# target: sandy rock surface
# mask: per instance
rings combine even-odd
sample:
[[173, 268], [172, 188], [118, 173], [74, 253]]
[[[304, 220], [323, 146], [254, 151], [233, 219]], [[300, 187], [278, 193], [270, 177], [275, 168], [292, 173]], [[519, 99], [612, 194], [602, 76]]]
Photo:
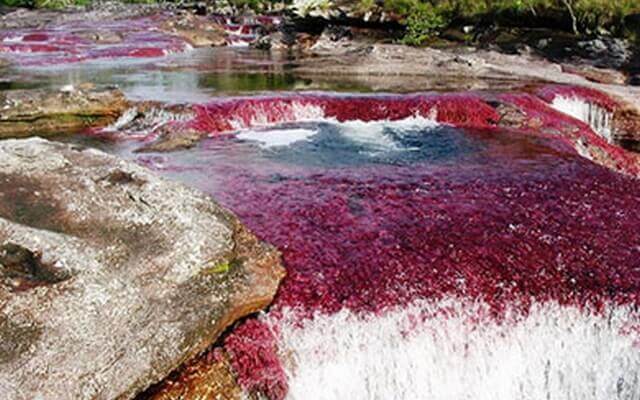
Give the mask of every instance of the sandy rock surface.
[[143, 168], [97, 151], [33, 138], [26, 140], [0, 140], [0, 394], [9, 399], [130, 399], [209, 346], [232, 322], [269, 304], [284, 273], [277, 250], [257, 240], [235, 217], [200, 192], [155, 176]]

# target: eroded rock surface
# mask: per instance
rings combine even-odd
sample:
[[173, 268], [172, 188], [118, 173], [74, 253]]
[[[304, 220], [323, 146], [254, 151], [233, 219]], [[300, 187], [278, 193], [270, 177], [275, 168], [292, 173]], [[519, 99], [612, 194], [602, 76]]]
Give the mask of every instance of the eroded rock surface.
[[284, 273], [276, 250], [258, 240], [241, 225], [235, 217], [198, 191], [158, 178], [141, 167], [99, 152], [33, 138], [26, 140], [5, 140], [0, 143], [0, 341], [0, 394], [10, 399], [127, 399], [166, 376], [177, 367], [209, 346], [229, 324], [241, 317], [265, 307], [271, 300]]
[[92, 126], [105, 125], [113, 121], [128, 107], [128, 103], [121, 91], [115, 89], [97, 90], [89, 86], [82, 88], [66, 87], [59, 90], [17, 90], [0, 92], [0, 137], [14, 137], [48, 133], [71, 132]]

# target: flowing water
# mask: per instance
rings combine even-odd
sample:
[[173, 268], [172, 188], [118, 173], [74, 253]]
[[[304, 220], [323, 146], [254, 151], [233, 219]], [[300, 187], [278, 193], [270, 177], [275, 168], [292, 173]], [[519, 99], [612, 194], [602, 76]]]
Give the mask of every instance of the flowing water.
[[314, 118], [312, 113], [301, 121], [272, 124], [238, 130], [207, 139], [194, 149], [166, 154], [134, 154], [130, 143], [93, 142], [104, 149], [132, 159], [160, 173], [204, 190], [232, 210], [259, 236], [282, 250], [288, 274], [269, 313], [240, 327], [225, 340], [243, 387], [277, 398], [309, 399], [515, 399], [636, 399], [640, 392], [640, 349], [636, 340], [640, 319], [635, 307], [640, 281], [640, 245], [637, 234], [640, 218], [636, 212], [640, 191], [633, 179], [593, 164], [557, 138], [540, 135], [456, 127], [422, 117], [367, 122]]
[[[96, 147], [147, 166], [158, 173], [203, 190], [237, 214], [248, 227], [281, 250], [288, 273], [270, 310], [237, 326], [223, 341], [243, 389], [275, 399], [598, 399], [640, 399], [640, 315], [637, 308], [640, 297], [640, 188], [636, 179], [601, 166], [580, 155], [568, 141], [542, 131], [499, 128], [490, 124], [495, 119], [487, 104], [469, 95], [354, 96], [367, 88], [319, 87], [288, 72], [286, 59], [274, 59], [249, 50], [228, 49], [169, 56], [156, 63], [95, 64], [15, 71], [11, 85], [90, 80], [120, 85], [131, 98], [197, 103], [193, 125], [211, 134], [194, 148], [168, 153], [136, 153], [140, 138], [124, 134], [63, 136], [58, 139]], [[606, 105], [582, 101], [568, 94], [550, 100], [553, 108], [589, 124], [605, 138], [610, 124]], [[523, 103], [529, 98], [509, 94], [504, 97]], [[310, 88], [332, 92], [289, 93]], [[245, 97], [219, 97], [231, 93], [243, 93]]]

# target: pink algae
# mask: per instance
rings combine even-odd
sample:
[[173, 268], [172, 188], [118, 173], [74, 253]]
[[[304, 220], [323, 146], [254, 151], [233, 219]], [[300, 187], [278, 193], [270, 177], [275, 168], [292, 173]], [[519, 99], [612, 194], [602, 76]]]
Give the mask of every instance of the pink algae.
[[41, 33], [31, 33], [33, 34], [28, 34], [24, 36], [23, 35], [22, 41], [25, 42], [39, 42], [46, 41], [50, 38], [47, 34]]
[[606, 94], [597, 90], [580, 86], [564, 85], [546, 85], [535, 90], [535, 95], [539, 97], [548, 103], [551, 103], [557, 97], [576, 98], [598, 106], [608, 111], [613, 111], [621, 105], [619, 103]]
[[161, 31], [160, 26], [166, 17], [162, 15], [147, 16], [111, 21], [89, 21], [75, 20], [58, 25], [35, 29], [16, 29], [0, 31], [0, 54], [18, 64], [26, 66], [36, 66], [77, 62], [91, 60], [127, 57], [138, 58], [160, 57], [170, 53], [183, 51], [188, 47], [186, 41], [178, 37]]
[[[529, 129], [538, 131], [555, 133], [561, 138], [573, 144], [579, 143], [583, 146], [590, 146], [607, 155], [612, 161], [612, 167], [619, 171], [636, 176], [640, 174], [640, 164], [638, 155], [627, 151], [620, 147], [610, 143], [595, 132], [585, 123], [552, 108], [538, 97], [523, 93], [509, 93], [498, 96], [501, 100], [514, 105], [530, 118]], [[603, 104], [607, 101], [613, 103], [607, 96], [598, 92], [586, 90], [590, 97], [583, 99], [588, 102], [595, 98], [599, 98], [598, 104]], [[553, 86], [552, 93], [580, 93], [580, 88], [569, 88], [561, 90]]]
[[[191, 127], [215, 134], [258, 124], [297, 121], [301, 107], [316, 107], [308, 112], [337, 120], [394, 120], [416, 115], [429, 116], [465, 130], [467, 137], [482, 144], [478, 152], [444, 164], [415, 163], [410, 165], [375, 164], [345, 168], [287, 168], [275, 165], [265, 170], [251, 163], [226, 167], [221, 172], [201, 164], [206, 176], [224, 175], [224, 183], [209, 187], [206, 180], [199, 184], [236, 213], [258, 235], [281, 249], [288, 273], [273, 304], [272, 316], [289, 307], [298, 311], [300, 318], [310, 318], [316, 313], [334, 313], [345, 308], [358, 313], [377, 313], [421, 299], [461, 298], [485, 302], [498, 319], [505, 309], [519, 309], [525, 314], [532, 303], [553, 302], [598, 310], [606, 304], [640, 304], [640, 187], [637, 180], [637, 156], [606, 142], [585, 124], [549, 107], [552, 94], [584, 95], [606, 106], [606, 96], [577, 88], [547, 87], [533, 94], [525, 93], [388, 96], [342, 96], [310, 94], [226, 100], [198, 106]], [[287, 385], [275, 347], [273, 333], [261, 322], [247, 321], [224, 341], [242, 386], [250, 391], [266, 393], [270, 399], [284, 399]], [[628, 174], [620, 174], [580, 156], [574, 148], [580, 140], [615, 160], [615, 168]], [[513, 106], [525, 117], [519, 126], [504, 126], [496, 106], [501, 104]]]
[[397, 120], [414, 116], [433, 117], [442, 122], [462, 126], [484, 127], [495, 125], [500, 117], [496, 110], [483, 101], [481, 97], [471, 94], [396, 96], [348, 96], [305, 94], [273, 97], [227, 99], [194, 106], [196, 118], [190, 123], [190, 127], [213, 135], [242, 128], [247, 128], [260, 124], [273, 124], [287, 122], [294, 122], [302, 118], [332, 118], [341, 122], [353, 120], [369, 121], [384, 120]]
[[283, 399], [287, 392], [287, 383], [285, 374], [277, 354], [277, 347], [276, 338], [267, 325], [257, 320], [248, 320], [237, 328], [225, 341], [225, 348], [230, 356], [231, 364], [238, 375], [238, 383], [251, 393], [263, 393], [270, 399]]

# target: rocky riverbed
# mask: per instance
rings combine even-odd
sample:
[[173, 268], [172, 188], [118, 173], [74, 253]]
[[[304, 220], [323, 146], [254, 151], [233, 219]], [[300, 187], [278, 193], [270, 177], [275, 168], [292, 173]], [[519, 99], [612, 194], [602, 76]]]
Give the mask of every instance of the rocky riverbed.
[[206, 15], [207, 9], [108, 4], [75, 11], [13, 11], [0, 17], [1, 78], [0, 105], [0, 391], [12, 398], [268, 399], [416, 398], [427, 393], [434, 399], [481, 398], [636, 398], [640, 367], [637, 344], [640, 290], [637, 206], [640, 202], [640, 89], [632, 85], [634, 55], [629, 43], [599, 38], [584, 39], [580, 54], [550, 54], [556, 36], [543, 43], [539, 32], [520, 43], [518, 37], [482, 45], [447, 40], [422, 49], [389, 42], [383, 17], [363, 27], [336, 20], [296, 20], [277, 15]]

